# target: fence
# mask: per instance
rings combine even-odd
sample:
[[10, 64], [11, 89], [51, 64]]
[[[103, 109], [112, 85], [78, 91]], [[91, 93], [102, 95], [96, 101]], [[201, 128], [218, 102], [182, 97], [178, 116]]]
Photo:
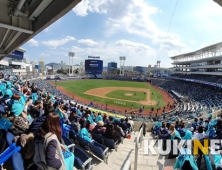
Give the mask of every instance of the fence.
[[[134, 170], [137, 170], [138, 154], [138, 151], [139, 149], [142, 145], [143, 137], [143, 133], [144, 125], [143, 125], [140, 130], [138, 135], [136, 139], [135, 146], [135, 155], [134, 166]], [[140, 146], [139, 144], [140, 142]]]
[[129, 159], [128, 159], [121, 170], [130, 170], [131, 168], [131, 163]]

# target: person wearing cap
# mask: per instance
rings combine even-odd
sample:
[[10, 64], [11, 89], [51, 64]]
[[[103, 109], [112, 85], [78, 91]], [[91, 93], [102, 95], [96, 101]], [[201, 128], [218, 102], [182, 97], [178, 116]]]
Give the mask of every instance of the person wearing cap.
[[102, 126], [104, 126], [104, 122], [102, 121], [98, 121], [97, 124], [93, 130], [95, 133], [100, 134], [104, 134], [106, 129], [106, 128]]

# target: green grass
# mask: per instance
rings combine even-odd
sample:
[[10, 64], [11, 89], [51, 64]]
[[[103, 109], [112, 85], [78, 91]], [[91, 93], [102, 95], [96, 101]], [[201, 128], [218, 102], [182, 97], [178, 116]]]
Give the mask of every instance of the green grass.
[[[156, 104], [159, 100], [159, 105], [151, 106], [146, 106], [145, 104], [145, 109], [151, 109], [151, 107], [154, 107], [154, 109], [165, 106], [165, 103], [160, 92], [150, 86], [148, 86], [146, 82], [134, 82], [126, 81], [106, 80], [95, 80], [85, 79], [87, 80], [67, 81], [61, 82], [57, 82], [57, 86], [61, 86], [75, 95], [94, 101], [99, 102], [110, 105], [122, 106], [123, 107], [131, 108], [132, 104], [134, 105], [134, 108], [140, 108], [142, 104], [135, 102], [137, 101], [127, 102], [117, 102], [115, 101], [120, 101], [121, 99], [114, 100], [105, 98], [97, 97], [90, 95], [84, 94], [84, 92], [89, 90], [91, 89], [105, 87], [128, 87], [139, 88], [150, 89], [150, 94], [154, 94], [150, 96], [151, 100], [156, 101]], [[138, 90], [137, 93], [139, 93]]]
[[[119, 90], [118, 90], [115, 90], [111, 92], [106, 94], [107, 97], [119, 99], [126, 100], [135, 101], [139, 101], [146, 100], [147, 96], [147, 93], [144, 94], [144, 92], [136, 91]], [[128, 96], [125, 94], [132, 94], [132, 96]]]

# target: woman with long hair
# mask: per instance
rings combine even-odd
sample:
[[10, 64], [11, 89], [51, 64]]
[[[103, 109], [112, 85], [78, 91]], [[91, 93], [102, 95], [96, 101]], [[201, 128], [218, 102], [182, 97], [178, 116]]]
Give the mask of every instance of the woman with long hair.
[[[65, 150], [65, 146], [61, 145], [60, 143], [62, 132], [61, 128], [60, 127], [60, 118], [58, 114], [54, 113], [49, 113], [45, 121], [40, 128], [38, 139], [36, 143], [34, 161], [38, 168], [38, 169], [45, 170], [56, 169], [61, 170], [65, 170], [65, 163], [64, 158], [62, 153], [62, 149]], [[41, 144], [43, 145], [39, 145], [39, 143]]]

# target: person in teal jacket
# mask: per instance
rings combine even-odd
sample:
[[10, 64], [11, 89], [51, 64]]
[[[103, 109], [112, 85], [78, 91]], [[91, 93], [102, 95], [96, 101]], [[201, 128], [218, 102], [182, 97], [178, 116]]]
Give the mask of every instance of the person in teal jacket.
[[95, 116], [95, 122], [97, 123], [99, 121], [103, 121], [103, 119], [100, 113], [99, 115], [96, 111]]
[[84, 139], [88, 141], [88, 142], [92, 142], [91, 134], [89, 133], [87, 127], [88, 129], [87, 125], [90, 125], [90, 123], [88, 120], [86, 123], [86, 127], [82, 128], [79, 133], [79, 136]]
[[88, 120], [90, 123], [90, 124], [94, 125], [95, 124], [92, 118], [88, 113], [86, 116], [85, 124]]
[[[193, 169], [192, 170], [198, 170], [197, 164], [194, 157], [191, 155], [191, 151], [189, 149], [185, 148], [183, 148], [185, 153], [187, 154], [179, 154], [178, 159], [177, 157], [176, 162], [174, 166], [174, 169], [182, 169], [183, 165], [184, 165], [185, 161], [188, 161], [191, 167], [189, 167]], [[192, 169], [188, 169], [190, 170]]]
[[171, 140], [177, 139], [181, 140], [181, 137], [179, 133], [175, 128], [175, 125], [173, 124], [172, 123], [169, 129], [171, 138]]
[[92, 144], [97, 147], [100, 148], [104, 151], [106, 148], [107, 147], [99, 143], [92, 139], [92, 137], [90, 133], [89, 134], [90, 123], [88, 120], [85, 125], [86, 126], [82, 128], [79, 133], [79, 136]]
[[94, 116], [95, 112], [93, 111], [90, 115], [90, 118], [91, 116], [92, 120], [95, 120], [95, 114]]

